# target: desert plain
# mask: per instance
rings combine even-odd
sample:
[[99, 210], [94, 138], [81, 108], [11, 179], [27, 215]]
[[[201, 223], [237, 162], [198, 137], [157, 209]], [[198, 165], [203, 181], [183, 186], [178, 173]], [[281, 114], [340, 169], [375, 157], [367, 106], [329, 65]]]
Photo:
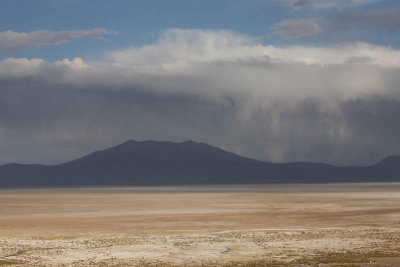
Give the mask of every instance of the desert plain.
[[400, 183], [377, 183], [355, 184], [342, 184], [253, 185], [170, 186], [166, 187], [20, 188], [0, 188], [0, 266], [400, 266]]

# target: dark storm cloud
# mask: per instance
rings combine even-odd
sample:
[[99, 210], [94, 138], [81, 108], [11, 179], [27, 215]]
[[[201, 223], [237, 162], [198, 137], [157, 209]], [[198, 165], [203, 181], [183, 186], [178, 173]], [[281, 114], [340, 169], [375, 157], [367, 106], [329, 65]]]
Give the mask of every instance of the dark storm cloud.
[[370, 96], [346, 102], [342, 104], [342, 109], [346, 119], [346, 123], [355, 129], [356, 132], [360, 133], [364, 133], [359, 145], [363, 147], [367, 147], [371, 148], [377, 145], [379, 149], [376, 153], [380, 156], [390, 153], [390, 154], [394, 154], [399, 150], [400, 146], [397, 141], [400, 133], [400, 120], [398, 119], [400, 115], [400, 101], [397, 99], [379, 96]]
[[[221, 105], [201, 100], [195, 97], [175, 95], [161, 97], [151, 94], [138, 93], [132, 88], [123, 91], [97, 90], [78, 90], [74, 92], [64, 88], [51, 88], [46, 89], [21, 87], [7, 92], [2, 90], [1, 98], [8, 97], [8, 105], [0, 117], [0, 124], [3, 129], [1, 137], [7, 139], [7, 144], [3, 144], [3, 155], [8, 152], [8, 157], [4, 157], [2, 161], [49, 162], [53, 163], [68, 160], [80, 155], [133, 138], [138, 140], [155, 139], [179, 141], [191, 138], [200, 141], [205, 141], [248, 156], [276, 161], [301, 161], [305, 160], [331, 162], [342, 164], [361, 164], [372, 163], [388, 155], [399, 153], [398, 137], [400, 133], [400, 101], [392, 100], [385, 97], [360, 97], [353, 100], [341, 102], [338, 111], [328, 113], [319, 99], [305, 99], [289, 107], [285, 104], [275, 103], [267, 107], [254, 106], [249, 114], [243, 115], [245, 107], [234, 103]], [[4, 109], [4, 100], [0, 104]], [[15, 151], [16, 146], [22, 149]]]

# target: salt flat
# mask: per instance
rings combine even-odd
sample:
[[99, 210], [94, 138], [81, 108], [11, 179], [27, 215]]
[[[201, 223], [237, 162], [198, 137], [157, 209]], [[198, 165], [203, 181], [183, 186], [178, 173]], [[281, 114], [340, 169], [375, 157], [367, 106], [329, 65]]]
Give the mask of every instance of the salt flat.
[[248, 265], [252, 263], [268, 266], [275, 264], [293, 265], [323, 263], [330, 265], [350, 264], [384, 266], [400, 264], [400, 183], [373, 183], [367, 184], [262, 185], [229, 185], [207, 186], [151, 187], [37, 188], [0, 189], [0, 265], [15, 264], [19, 266], [51, 265], [78, 266], [119, 265], [123, 266], [164, 265]]

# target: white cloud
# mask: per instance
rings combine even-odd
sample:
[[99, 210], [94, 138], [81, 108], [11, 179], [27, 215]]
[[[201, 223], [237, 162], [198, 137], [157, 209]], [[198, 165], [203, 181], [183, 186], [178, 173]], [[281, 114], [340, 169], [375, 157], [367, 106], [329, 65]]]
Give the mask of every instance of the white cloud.
[[34, 47], [46, 46], [53, 45], [58, 45], [64, 43], [69, 42], [75, 39], [92, 37], [101, 35], [105, 34], [109, 34], [114, 33], [102, 28], [88, 30], [66, 31], [35, 31], [27, 33], [16, 32], [9, 30], [0, 32], [0, 55], [5, 54], [16, 51], [27, 49]]
[[[380, 46], [363, 43], [357, 43], [328, 47], [306, 46], [295, 46], [279, 47], [261, 44], [251, 38], [228, 31], [206, 31], [173, 29], [165, 32], [155, 44], [107, 53], [107, 57], [112, 63], [89, 64], [78, 58], [71, 60], [65, 59], [51, 64], [41, 59], [11, 58], [0, 61], [0, 77], [4, 79], [16, 79], [33, 78], [47, 83], [64, 84], [87, 87], [109, 87], [114, 89], [132, 86], [144, 88], [162, 94], [178, 93], [191, 94], [218, 101], [219, 97], [232, 93], [241, 95], [270, 103], [275, 97], [283, 98], [287, 97], [291, 99], [336, 94], [340, 97], [347, 97], [360, 93], [379, 93], [386, 88], [379, 84], [384, 82], [386, 69], [400, 68], [400, 51]], [[334, 72], [336, 79], [331, 78]]]
[[334, 46], [285, 46], [279, 47], [268, 45], [264, 45], [251, 38], [228, 31], [213, 31], [172, 29], [165, 32], [156, 44], [116, 51], [109, 53], [109, 57], [113, 62], [114, 66], [133, 68], [137, 70], [166, 71], [186, 71], [188, 65], [195, 65], [196, 63], [215, 62], [241, 63], [246, 62], [260, 62], [268, 63], [272, 60], [276, 62], [314, 64], [324, 65], [329, 64], [343, 64], [354, 58], [369, 58], [368, 64], [391, 67], [399, 66], [400, 51], [381, 46], [358, 42]]
[[[147, 45], [137, 48], [137, 47], [120, 51], [111, 52], [109, 55], [114, 62], [114, 65], [124, 67], [133, 67], [144, 71], [145, 70], [153, 71], [159, 69], [168, 69], [172, 70], [176, 68], [184, 69], [187, 64], [198, 62], [223, 61], [235, 61], [243, 58], [246, 59], [253, 53], [251, 49], [258, 45], [253, 40], [246, 36], [237, 34], [233, 32], [225, 30], [214, 31], [200, 30], [191, 30], [171, 29], [164, 32], [155, 45]], [[259, 56], [256, 52], [253, 56]]]

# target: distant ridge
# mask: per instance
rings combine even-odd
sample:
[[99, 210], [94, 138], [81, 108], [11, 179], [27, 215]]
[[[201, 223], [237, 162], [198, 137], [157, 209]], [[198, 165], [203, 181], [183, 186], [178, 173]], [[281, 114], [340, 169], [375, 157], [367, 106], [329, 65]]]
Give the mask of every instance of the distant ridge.
[[97, 151], [72, 161], [57, 165], [50, 166], [37, 164], [7, 164], [0, 167], [0, 186], [4, 187], [23, 186], [94, 186], [117, 185], [165, 185], [220, 184], [271, 183], [316, 183], [339, 182], [369, 182], [400, 181], [400, 156], [391, 156], [386, 158], [374, 165], [365, 167], [346, 166], [342, 167], [327, 164], [302, 162], [292, 163], [272, 163], [251, 159], [202, 143], [195, 142], [190, 140], [183, 142], [141, 141], [129, 140], [121, 144], [104, 150]]

